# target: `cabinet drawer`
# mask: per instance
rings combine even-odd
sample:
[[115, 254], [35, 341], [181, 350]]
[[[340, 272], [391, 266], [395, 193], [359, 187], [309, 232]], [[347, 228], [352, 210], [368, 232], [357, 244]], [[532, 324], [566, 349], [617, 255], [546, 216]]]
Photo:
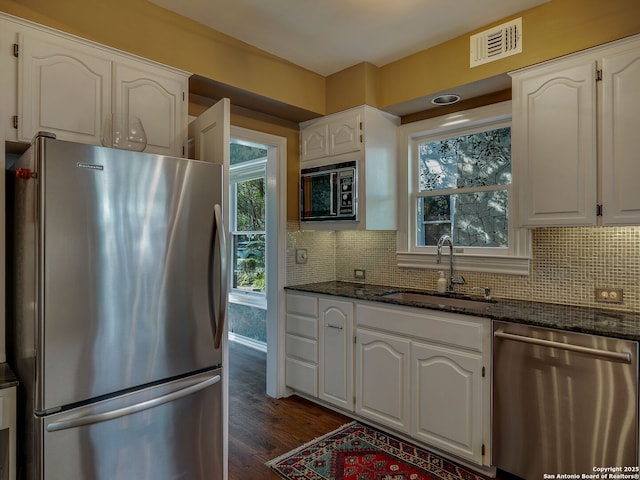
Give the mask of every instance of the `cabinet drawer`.
[[408, 335], [433, 342], [460, 347], [471, 350], [480, 352], [484, 350], [484, 336], [490, 323], [489, 319], [432, 310], [413, 309], [400, 307], [396, 308], [381, 307], [370, 305], [357, 305], [357, 325], [383, 330], [402, 335]]
[[318, 374], [317, 365], [308, 364], [291, 358], [287, 358], [285, 364], [285, 377], [286, 385], [298, 391], [314, 396], [318, 396]]
[[289, 357], [295, 357], [301, 360], [313, 363], [317, 363], [318, 359], [318, 343], [317, 341], [304, 338], [293, 335], [287, 334], [286, 339], [286, 355]]
[[287, 296], [287, 313], [311, 317], [318, 317], [318, 301], [317, 297], [288, 293]]
[[312, 318], [288, 314], [286, 317], [286, 333], [292, 334], [317, 340], [318, 336], [318, 322], [317, 318]]

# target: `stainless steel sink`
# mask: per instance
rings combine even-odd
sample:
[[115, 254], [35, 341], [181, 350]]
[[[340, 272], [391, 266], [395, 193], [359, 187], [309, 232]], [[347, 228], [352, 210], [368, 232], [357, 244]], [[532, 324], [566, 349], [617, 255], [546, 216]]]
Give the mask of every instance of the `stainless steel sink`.
[[393, 292], [381, 295], [384, 298], [394, 299], [415, 304], [434, 305], [473, 309], [478, 310], [484, 310], [490, 308], [494, 302], [481, 299], [450, 297], [429, 294], [427, 293], [403, 292]]

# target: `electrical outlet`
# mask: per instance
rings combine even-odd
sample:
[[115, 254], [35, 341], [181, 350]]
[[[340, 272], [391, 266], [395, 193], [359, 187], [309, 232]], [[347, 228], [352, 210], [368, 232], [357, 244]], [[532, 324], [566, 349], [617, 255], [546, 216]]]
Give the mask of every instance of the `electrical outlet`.
[[611, 288], [595, 288], [595, 298], [596, 302], [609, 303], [623, 303], [623, 289]]
[[354, 278], [358, 280], [364, 280], [365, 278], [365, 270], [363, 269], [354, 269]]
[[307, 249], [296, 249], [296, 263], [299, 264], [306, 264], [307, 262]]

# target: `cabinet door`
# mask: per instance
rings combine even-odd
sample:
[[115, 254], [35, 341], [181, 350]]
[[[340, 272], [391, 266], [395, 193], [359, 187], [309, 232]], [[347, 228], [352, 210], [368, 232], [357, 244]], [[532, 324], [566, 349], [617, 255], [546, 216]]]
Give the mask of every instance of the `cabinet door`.
[[111, 61], [97, 55], [95, 50], [78, 43], [50, 34], [35, 31], [21, 34], [19, 63], [18, 106], [19, 115], [18, 134], [19, 140], [30, 141], [38, 131], [48, 131], [56, 134], [59, 139], [91, 144], [100, 144], [102, 120], [111, 109]]
[[409, 340], [394, 336], [358, 328], [356, 338], [356, 413], [402, 432], [410, 434], [410, 395], [409, 391], [410, 345]]
[[353, 308], [353, 303], [329, 299], [320, 299], [320, 350], [319, 373], [319, 397], [323, 400], [349, 410], [353, 411], [353, 342], [352, 338]]
[[316, 296], [287, 292], [287, 299], [285, 361], [285, 384], [292, 389], [317, 397], [318, 391], [318, 301]]
[[0, 110], [2, 116], [0, 118], [0, 135], [7, 141], [17, 141], [17, 131], [14, 127], [13, 122], [13, 117], [17, 115], [17, 91], [18, 69], [18, 60], [13, 54], [13, 45], [18, 43], [18, 27], [13, 23], [0, 18], [0, 85], [2, 85], [2, 91], [0, 91]]
[[519, 223], [524, 226], [569, 225], [591, 225], [596, 224], [597, 183], [596, 116], [596, 61], [586, 61], [579, 64], [555, 64], [514, 76], [514, 111], [512, 129], [512, 146], [514, 154], [514, 173], [518, 183], [520, 204]]
[[411, 355], [412, 369], [412, 401], [413, 409], [412, 436], [426, 443], [482, 465], [483, 420], [482, 356], [444, 347], [413, 342]]
[[640, 224], [640, 196], [638, 192], [638, 181], [640, 177], [640, 161], [638, 161], [638, 134], [640, 130], [640, 70], [640, 50], [636, 47], [603, 59], [602, 142], [603, 146], [602, 159], [603, 224], [608, 225]]
[[115, 102], [114, 109], [116, 114], [137, 116], [141, 119], [147, 138], [146, 152], [175, 156], [182, 156], [186, 154], [184, 150], [187, 130], [186, 100], [185, 96], [188, 88], [187, 79], [151, 65], [139, 63], [119, 63], [115, 63]]
[[359, 151], [362, 145], [362, 115], [357, 111], [351, 111], [332, 115], [324, 118], [320, 121], [302, 128], [300, 137], [301, 143], [301, 162], [305, 161]]
[[324, 157], [329, 155], [328, 130], [328, 123], [322, 123], [304, 128], [301, 132], [301, 162], [318, 158]]
[[348, 114], [336, 116], [329, 124], [329, 155], [336, 155], [358, 151], [361, 145], [361, 135], [362, 125], [361, 114], [354, 112], [349, 112]]

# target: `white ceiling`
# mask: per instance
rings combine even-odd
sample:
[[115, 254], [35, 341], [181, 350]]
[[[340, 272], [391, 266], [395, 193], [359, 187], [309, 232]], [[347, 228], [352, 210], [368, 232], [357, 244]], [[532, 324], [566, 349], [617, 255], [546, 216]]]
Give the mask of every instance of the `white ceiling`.
[[364, 61], [380, 66], [441, 43], [550, 0], [148, 0], [153, 3], [206, 25], [216, 30], [278, 56], [321, 75], [326, 76]]

